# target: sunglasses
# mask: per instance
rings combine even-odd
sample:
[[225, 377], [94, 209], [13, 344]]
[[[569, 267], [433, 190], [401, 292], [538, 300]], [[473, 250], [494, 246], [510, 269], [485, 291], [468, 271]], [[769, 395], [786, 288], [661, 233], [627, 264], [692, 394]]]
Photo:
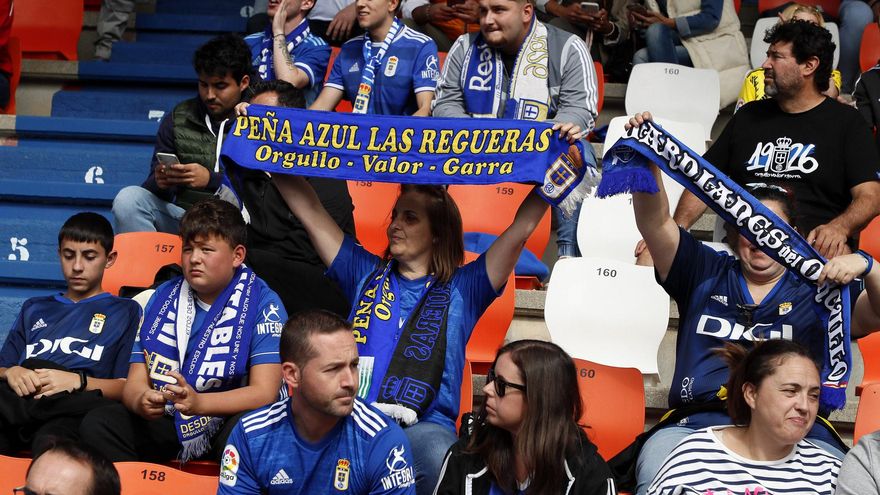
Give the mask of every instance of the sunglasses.
[[507, 387], [519, 390], [523, 392], [526, 390], [526, 386], [522, 384], [518, 384], [509, 382], [503, 378], [496, 375], [494, 369], [489, 369], [487, 376], [487, 383], [493, 383], [496, 394], [498, 397], [502, 398], [506, 395]]

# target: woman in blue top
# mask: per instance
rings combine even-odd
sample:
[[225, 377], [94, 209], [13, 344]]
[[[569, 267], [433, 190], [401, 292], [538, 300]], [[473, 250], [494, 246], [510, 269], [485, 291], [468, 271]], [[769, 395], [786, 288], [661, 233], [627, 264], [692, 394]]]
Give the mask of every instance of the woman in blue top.
[[503, 288], [529, 235], [534, 231], [548, 205], [533, 192], [523, 202], [512, 223], [477, 261], [461, 266], [464, 256], [461, 216], [454, 202], [442, 186], [402, 185], [400, 195], [391, 213], [387, 234], [389, 243], [383, 258], [373, 255], [344, 234], [325, 210], [309, 184], [302, 177], [274, 175], [274, 181], [290, 209], [305, 227], [318, 254], [328, 267], [328, 275], [338, 283], [352, 303], [351, 319], [360, 357], [360, 379], [358, 395], [393, 417], [403, 426], [413, 448], [418, 494], [430, 493], [436, 483], [443, 456], [455, 439], [454, 424], [457, 417], [466, 345], [476, 321]]

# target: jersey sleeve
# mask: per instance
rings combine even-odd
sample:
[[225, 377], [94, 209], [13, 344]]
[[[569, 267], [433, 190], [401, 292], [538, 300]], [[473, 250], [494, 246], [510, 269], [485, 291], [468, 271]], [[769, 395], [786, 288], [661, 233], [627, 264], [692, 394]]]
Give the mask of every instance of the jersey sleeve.
[[679, 246], [666, 279], [661, 285], [668, 294], [674, 298], [681, 308], [686, 308], [693, 292], [708, 278], [718, 274], [723, 270], [722, 266], [727, 257], [716, 252], [711, 248], [702, 244], [691, 235], [682, 229], [679, 229], [680, 233]]
[[25, 318], [26, 310], [29, 305], [27, 300], [23, 305], [18, 315], [9, 332], [6, 340], [0, 352], [0, 367], [8, 368], [19, 364], [24, 356], [26, 347]]
[[345, 90], [345, 84], [343, 76], [342, 68], [345, 57], [345, 47], [343, 46], [335, 60], [331, 68], [330, 74], [325, 83], [325, 86], [334, 88], [344, 92]]
[[280, 364], [279, 346], [282, 326], [287, 320], [287, 313], [278, 295], [263, 283], [261, 294], [259, 310], [256, 320], [256, 327], [250, 330], [254, 333], [250, 345], [249, 366], [263, 364]]
[[401, 495], [415, 495], [415, 469], [410, 444], [402, 429], [392, 426], [380, 433], [372, 443], [368, 460], [369, 465], [367, 471], [370, 475], [369, 484], [370, 488], [369, 495], [384, 495], [388, 494]]
[[[132, 349], [134, 344], [135, 338], [139, 330], [142, 314], [140, 306], [135, 303], [128, 320], [121, 330], [122, 334], [122, 347], [123, 352], [119, 352], [115, 358], [112, 373], [112, 378], [123, 378], [127, 377], [131, 355], [128, 351]], [[141, 354], [141, 360], [143, 363], [143, 357]]]
[[[295, 58], [294, 65], [307, 73], [309, 78], [309, 87], [312, 87], [323, 80], [326, 72], [331, 50], [330, 45], [315, 45], [309, 44], [308, 49], [299, 54]], [[308, 43], [312, 43], [309, 39]]]
[[257, 460], [251, 459], [246, 438], [240, 420], [228, 438], [221, 460], [221, 467], [217, 495], [259, 495], [263, 493], [260, 488], [258, 479], [254, 470]]
[[352, 237], [346, 235], [337, 255], [331, 263], [327, 271], [327, 275], [338, 284], [350, 302], [354, 303], [359, 295], [360, 282], [378, 266], [379, 258], [365, 250], [362, 246], [358, 245]]
[[439, 74], [439, 61], [436, 43], [432, 40], [423, 44], [418, 53], [415, 64], [413, 66], [412, 78], [413, 82], [413, 92], [418, 93], [428, 91], [435, 91]]
[[454, 282], [461, 292], [468, 311], [473, 311], [471, 318], [475, 322], [495, 299], [503, 292], [504, 286], [498, 292], [493, 288], [487, 272], [486, 263], [486, 254], [482, 253], [476, 260], [461, 267], [454, 275]]

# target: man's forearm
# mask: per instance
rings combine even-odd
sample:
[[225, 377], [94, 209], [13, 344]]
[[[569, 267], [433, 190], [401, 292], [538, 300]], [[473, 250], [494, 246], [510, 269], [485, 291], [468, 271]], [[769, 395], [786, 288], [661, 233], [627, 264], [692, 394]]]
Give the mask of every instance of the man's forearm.
[[676, 224], [688, 229], [699, 219], [707, 207], [702, 201], [689, 191], [685, 190], [680, 198], [674, 213], [673, 218]]
[[846, 231], [848, 237], [853, 237], [868, 225], [880, 212], [877, 207], [880, 203], [876, 200], [877, 196], [870, 197], [866, 194], [862, 194], [853, 198], [853, 200], [845, 211], [828, 223], [838, 226]]

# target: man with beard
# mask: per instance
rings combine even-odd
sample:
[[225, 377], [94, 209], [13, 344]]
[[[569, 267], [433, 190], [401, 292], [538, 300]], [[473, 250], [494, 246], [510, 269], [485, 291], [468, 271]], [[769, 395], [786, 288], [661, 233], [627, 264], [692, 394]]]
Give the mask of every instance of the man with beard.
[[291, 397], [245, 415], [235, 427], [226, 445], [222, 459], [218, 495], [275, 493], [298, 494], [327, 494], [341, 492], [356, 494], [414, 494], [415, 476], [408, 440], [400, 427], [377, 409], [355, 398], [358, 388], [358, 354], [350, 323], [330, 312], [311, 310], [294, 315], [283, 327], [280, 346], [283, 379], [291, 391]]

